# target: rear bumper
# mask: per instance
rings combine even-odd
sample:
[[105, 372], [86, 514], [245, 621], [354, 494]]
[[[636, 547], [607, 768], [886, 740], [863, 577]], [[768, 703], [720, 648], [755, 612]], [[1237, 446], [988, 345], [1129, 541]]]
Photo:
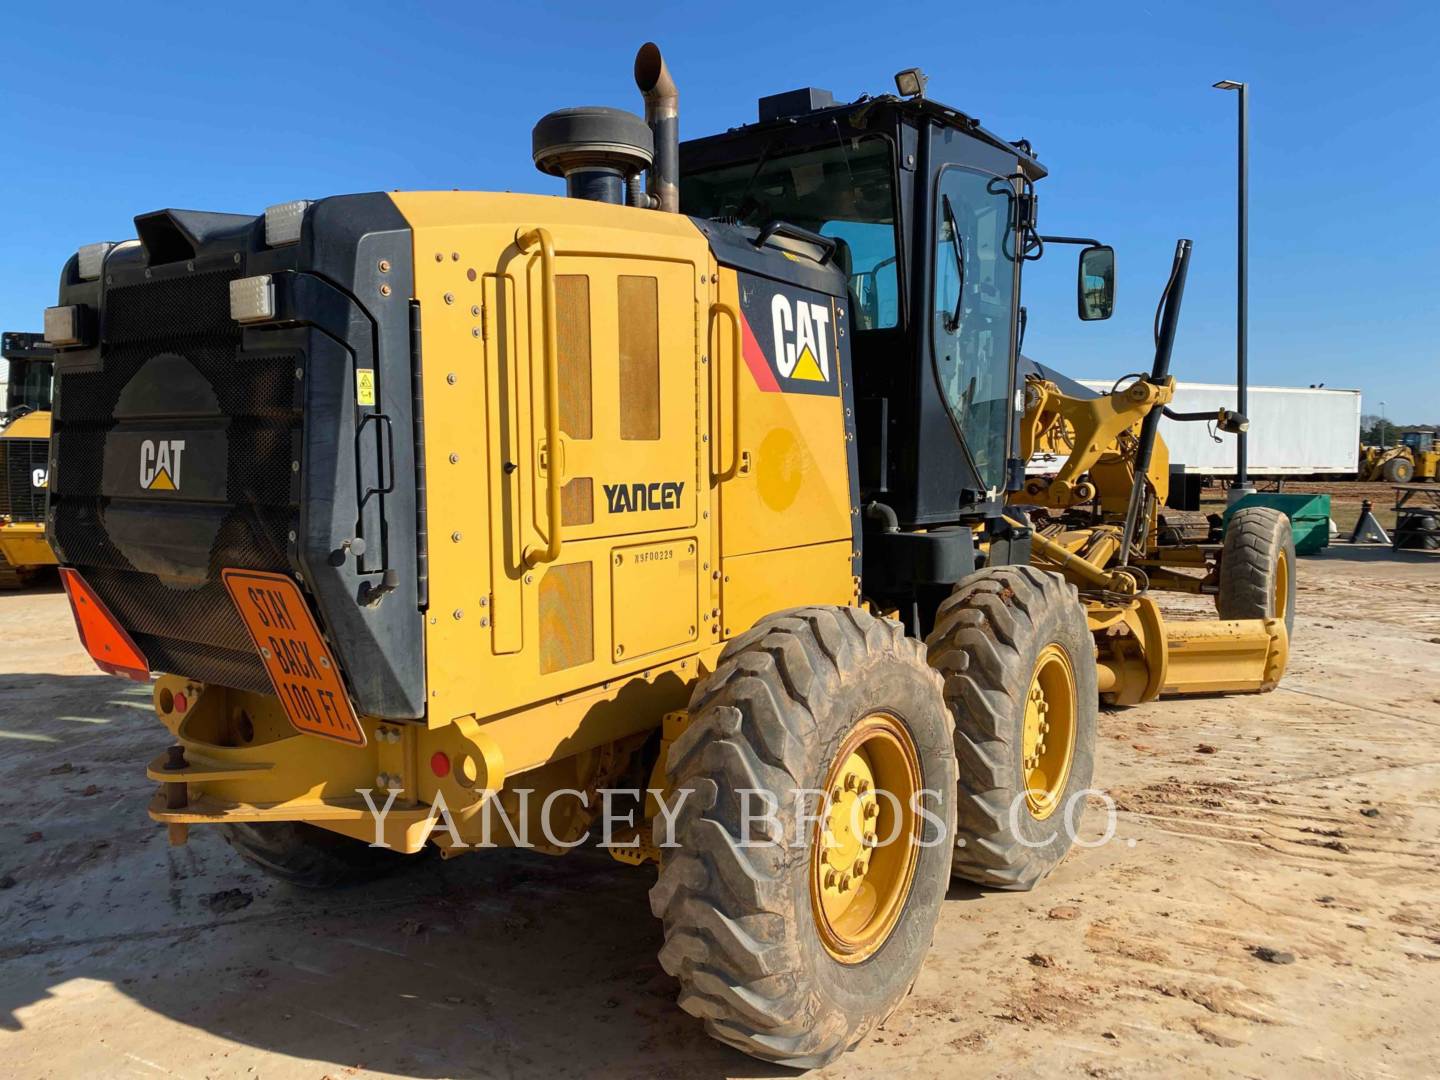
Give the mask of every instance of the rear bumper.
[[[456, 723], [433, 731], [422, 725], [360, 717], [367, 745], [356, 746], [295, 731], [275, 697], [201, 683], [165, 674], [154, 683], [155, 711], [184, 753], [178, 764], [166, 752], [148, 763], [147, 777], [161, 785], [148, 807], [151, 818], [172, 827], [172, 837], [183, 840], [186, 825], [296, 820], [409, 853], [421, 850], [433, 829], [438, 802], [458, 820], [469, 815], [486, 795], [503, 784], [504, 768], [499, 752], [482, 732]], [[434, 767], [443, 755], [444, 769]]]

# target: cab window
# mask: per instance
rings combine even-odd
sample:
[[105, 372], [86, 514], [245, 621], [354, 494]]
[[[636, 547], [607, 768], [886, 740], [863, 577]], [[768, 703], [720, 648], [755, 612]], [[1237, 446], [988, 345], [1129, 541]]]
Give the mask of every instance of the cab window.
[[681, 180], [681, 206], [685, 213], [707, 218], [728, 219], [759, 228], [779, 219], [841, 241], [835, 258], [848, 277], [853, 325], [857, 330], [895, 327], [899, 319], [892, 142], [880, 136], [834, 140], [824, 147], [791, 153], [775, 153], [760, 160], [684, 175]]
[[1010, 392], [1011, 357], [1014, 322], [1014, 243], [1011, 235], [1013, 192], [1008, 181], [994, 175], [958, 167], [947, 167], [940, 173], [935, 210], [933, 297], [931, 319], [935, 374], [943, 399], [988, 489], [1004, 488], [1008, 426], [1012, 410]]

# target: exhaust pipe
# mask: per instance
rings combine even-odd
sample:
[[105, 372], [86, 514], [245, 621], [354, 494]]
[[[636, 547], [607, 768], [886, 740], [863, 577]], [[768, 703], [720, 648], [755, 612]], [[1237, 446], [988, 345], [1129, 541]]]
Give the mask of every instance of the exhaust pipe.
[[648, 172], [646, 188], [653, 207], [665, 212], [679, 213], [678, 172], [678, 90], [667, 68], [658, 46], [648, 41], [638, 51], [634, 66], [635, 82], [645, 100], [645, 119], [652, 132], [654, 141], [654, 160]]

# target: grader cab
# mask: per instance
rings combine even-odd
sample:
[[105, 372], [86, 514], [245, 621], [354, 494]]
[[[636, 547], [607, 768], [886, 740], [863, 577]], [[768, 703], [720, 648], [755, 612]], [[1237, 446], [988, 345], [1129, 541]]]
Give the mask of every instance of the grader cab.
[[[59, 376], [48, 519], [83, 642], [104, 669], [154, 684], [155, 710], [174, 742], [151, 762], [152, 814], [181, 843], [192, 826], [217, 825], [243, 858], [289, 881], [314, 887], [371, 878], [434, 846], [447, 858], [501, 843], [563, 854], [598, 831], [617, 860], [659, 866], [650, 902], [666, 928], [661, 963], [680, 983], [680, 1003], [721, 1040], [771, 1061], [818, 1066], [856, 1043], [897, 1005], [918, 973], [952, 874], [998, 888], [1031, 888], [1069, 850], [1091, 780], [1099, 700], [1144, 701], [1168, 690], [1267, 690], [1281, 674], [1292, 593], [1274, 588], [1241, 620], [1167, 628], [1149, 594], [1171, 561], [1220, 580], [1242, 563], [1288, 583], [1294, 560], [1280, 519], [1251, 557], [1159, 544], [1149, 421], [1170, 391], [1160, 366], [1119, 394], [1067, 490], [1028, 491], [1023, 461], [1049, 414], [1082, 428], [1078, 407], [1019, 373], [1021, 270], [1041, 246], [1033, 186], [1045, 173], [1032, 150], [925, 96], [923, 75], [903, 72], [895, 94], [840, 104], [812, 89], [761, 100], [759, 122], [680, 144], [678, 93], [656, 46], [644, 46], [634, 66], [646, 117], [595, 107], [550, 113], [533, 131], [536, 167], [565, 179], [568, 198], [457, 191], [356, 195], [280, 204], [256, 216], [165, 210], [136, 217], [136, 240], [88, 246], [68, 263], [46, 324]], [[1086, 242], [1076, 294], [1082, 317], [1105, 317], [1114, 305], [1114, 252]]]

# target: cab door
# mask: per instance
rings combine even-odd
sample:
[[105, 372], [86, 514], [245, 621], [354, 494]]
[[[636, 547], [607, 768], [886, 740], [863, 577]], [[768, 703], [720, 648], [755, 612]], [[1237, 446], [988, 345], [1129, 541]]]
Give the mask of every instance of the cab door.
[[1013, 362], [1017, 270], [1013, 224], [1014, 191], [1009, 180], [980, 169], [948, 164], [940, 170], [934, 214], [933, 292], [929, 315], [935, 377], [947, 410], [987, 490], [998, 491], [1005, 489], [1009, 427], [1014, 409]]

